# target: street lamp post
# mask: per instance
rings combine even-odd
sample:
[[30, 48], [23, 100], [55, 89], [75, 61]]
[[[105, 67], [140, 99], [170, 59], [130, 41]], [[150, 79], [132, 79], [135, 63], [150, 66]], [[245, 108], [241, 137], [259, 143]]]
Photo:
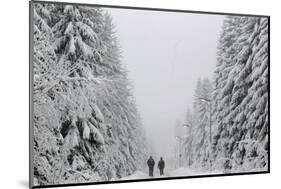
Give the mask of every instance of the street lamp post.
[[212, 111], [211, 100], [206, 98], [199, 98], [199, 99], [207, 104], [209, 108], [209, 157], [210, 169], [212, 169], [212, 162], [211, 157], [212, 151], [211, 147], [212, 143], [212, 119], [211, 121]]

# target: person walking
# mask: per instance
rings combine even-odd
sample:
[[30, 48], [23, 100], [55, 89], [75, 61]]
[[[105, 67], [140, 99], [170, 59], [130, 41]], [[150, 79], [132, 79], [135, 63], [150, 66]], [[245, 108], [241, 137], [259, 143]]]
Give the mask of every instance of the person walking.
[[155, 163], [154, 159], [153, 159], [151, 155], [147, 162], [147, 164], [149, 168], [149, 176], [153, 177], [153, 171]]
[[160, 171], [160, 175], [163, 175], [164, 173], [165, 162], [164, 161], [162, 157], [161, 157], [158, 163], [158, 168]]

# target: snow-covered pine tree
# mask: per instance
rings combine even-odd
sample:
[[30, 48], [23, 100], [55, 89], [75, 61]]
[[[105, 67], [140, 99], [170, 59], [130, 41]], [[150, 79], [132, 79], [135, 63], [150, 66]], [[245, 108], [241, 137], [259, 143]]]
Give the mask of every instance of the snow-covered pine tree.
[[[62, 142], [62, 139], [59, 134], [59, 112], [56, 108], [55, 105], [47, 94], [42, 94], [43, 90], [49, 86], [52, 80], [56, 77], [57, 64], [57, 58], [54, 50], [50, 42], [52, 36], [51, 29], [47, 24], [48, 10], [46, 7], [36, 3], [34, 13], [34, 29], [33, 40], [34, 44], [33, 67], [33, 72], [34, 76], [33, 80], [34, 92], [33, 90], [34, 98], [34, 123], [33, 127], [34, 137], [34, 157], [33, 161], [34, 165], [34, 185], [54, 183], [53, 170], [59, 170], [64, 171], [64, 167], [61, 166], [65, 162], [61, 159], [62, 155], [57, 144]], [[57, 164], [59, 160], [60, 164]]]
[[217, 58], [217, 63], [215, 72], [213, 100], [214, 120], [217, 120], [214, 125], [215, 135], [213, 138], [213, 144], [216, 148], [214, 150], [213, 155], [217, 156], [218, 152], [225, 153], [218, 156], [223, 157], [227, 157], [228, 155], [227, 151], [228, 145], [228, 141], [226, 140], [220, 141], [224, 144], [218, 145], [217, 146], [218, 140], [221, 136], [228, 135], [224, 122], [220, 121], [230, 112], [229, 108], [231, 96], [231, 90], [233, 87], [233, 80], [228, 81], [228, 77], [230, 72], [233, 67], [233, 60], [236, 54], [236, 47], [235, 42], [237, 37], [241, 32], [237, 26], [237, 22], [239, 22], [239, 17], [227, 17], [224, 22], [222, 28], [222, 32], [219, 40]]
[[218, 47], [218, 62], [215, 74], [214, 105], [214, 111], [216, 123], [216, 133], [214, 137], [215, 155], [217, 161], [217, 165], [225, 169], [231, 169], [232, 171], [251, 170], [256, 168], [263, 169], [267, 169], [267, 155], [268, 145], [267, 140], [268, 118], [268, 93], [267, 89], [268, 83], [268, 48], [267, 43], [268, 27], [267, 18], [245, 17], [230, 16], [226, 18], [223, 26], [223, 30]]
[[[35, 125], [34, 152], [36, 185], [96, 181], [104, 181], [128, 175], [141, 166], [145, 156], [145, 139], [137, 109], [129, 88], [125, 70], [122, 66], [120, 59], [120, 51], [110, 16], [100, 9], [58, 4], [54, 5], [35, 3], [35, 11], [34, 18], [35, 22], [34, 47], [34, 106], [35, 112], [34, 121]], [[42, 58], [41, 62], [36, 60]]]
[[207, 100], [211, 100], [212, 94], [212, 85], [211, 81], [207, 78], [205, 78], [201, 81], [199, 77], [195, 91], [194, 97], [193, 110], [193, 119], [192, 128], [191, 132], [193, 136], [192, 144], [191, 149], [193, 156], [191, 160], [192, 164], [197, 167], [204, 168], [208, 168], [209, 166], [209, 160], [210, 156], [209, 151], [209, 135], [210, 129], [209, 125], [210, 121], [210, 102], [206, 101]]

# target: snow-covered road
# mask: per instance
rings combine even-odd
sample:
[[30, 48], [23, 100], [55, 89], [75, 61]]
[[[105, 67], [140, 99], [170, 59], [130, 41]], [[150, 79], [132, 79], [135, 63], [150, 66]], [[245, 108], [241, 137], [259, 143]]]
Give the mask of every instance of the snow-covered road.
[[121, 180], [127, 180], [144, 179], [156, 178], [173, 177], [187, 176], [202, 175], [219, 174], [223, 172], [219, 171], [201, 171], [188, 168], [186, 168], [182, 167], [166, 173], [162, 176], [160, 176], [158, 172], [153, 173], [155, 174], [154, 177], [149, 177], [147, 173], [141, 171], [137, 171], [133, 174], [129, 176], [121, 178]]

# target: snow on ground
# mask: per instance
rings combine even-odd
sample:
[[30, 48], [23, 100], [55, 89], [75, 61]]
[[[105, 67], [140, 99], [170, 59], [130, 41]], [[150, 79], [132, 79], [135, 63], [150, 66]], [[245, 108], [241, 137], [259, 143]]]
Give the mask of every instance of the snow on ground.
[[148, 173], [147, 173], [140, 171], [136, 171], [135, 173], [129, 176], [121, 178], [120, 180], [129, 180], [144, 179], [150, 179], [157, 178], [170, 177], [166, 175], [160, 176], [158, 172], [154, 172], [154, 176], [152, 177], [148, 176]]
[[147, 173], [141, 171], [137, 171], [133, 174], [129, 176], [121, 178], [120, 180], [128, 180], [145, 179], [157, 178], [172, 177], [188, 176], [201, 175], [219, 174], [223, 173], [224, 172], [215, 170], [211, 171], [201, 170], [197, 170], [189, 168], [182, 167], [177, 169], [176, 169], [172, 171], [166, 173], [165, 175], [161, 176], [159, 175], [158, 171], [156, 172], [154, 172], [154, 177], [149, 177]]
[[136, 171], [135, 173], [129, 176], [121, 178], [121, 180], [125, 180], [140, 179], [144, 179], [148, 178], [148, 175], [145, 173], [140, 171]]
[[210, 171], [206, 170], [197, 170], [190, 168], [180, 167], [182, 168], [179, 168], [168, 173], [169, 176], [171, 177], [188, 176], [202, 175], [219, 174], [223, 173], [222, 171], [214, 170]]

